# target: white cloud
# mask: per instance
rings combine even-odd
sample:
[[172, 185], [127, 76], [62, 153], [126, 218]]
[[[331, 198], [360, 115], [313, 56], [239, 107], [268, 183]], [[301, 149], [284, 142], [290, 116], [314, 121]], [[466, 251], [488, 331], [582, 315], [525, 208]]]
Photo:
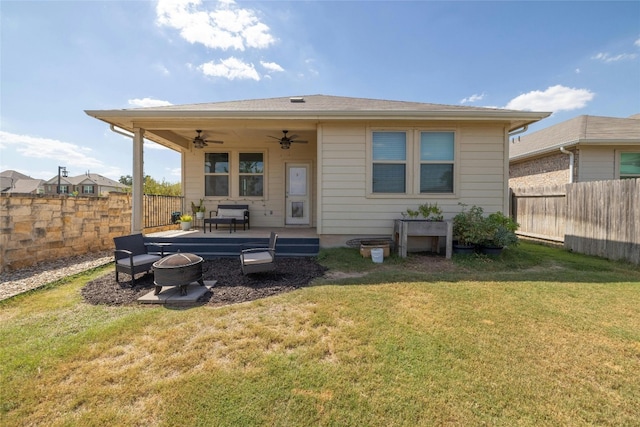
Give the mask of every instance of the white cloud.
[[595, 94], [587, 89], [583, 89], [569, 88], [561, 85], [557, 85], [548, 88], [544, 91], [532, 91], [521, 95], [511, 100], [506, 106], [507, 109], [541, 111], [552, 111], [552, 112], [573, 110], [582, 108], [590, 101], [594, 98]]
[[275, 38], [270, 34], [270, 29], [266, 24], [262, 23], [253, 10], [238, 7], [234, 1], [227, 0], [216, 3], [212, 11], [209, 7], [211, 2], [204, 3], [200, 0], [159, 0], [156, 8], [157, 20], [158, 25], [165, 26], [179, 30], [181, 36], [191, 44], [199, 43], [209, 48], [226, 50], [231, 48], [242, 51], [248, 48], [255, 48], [259, 49], [268, 47], [275, 42]]
[[205, 75], [212, 77], [222, 77], [230, 80], [241, 79], [251, 79], [259, 81], [260, 77], [253, 64], [246, 63], [234, 57], [229, 57], [231, 58], [224, 59], [217, 63], [213, 61], [203, 64], [198, 67]]
[[483, 93], [479, 95], [477, 94], [473, 94], [472, 96], [465, 98], [463, 98], [460, 102], [461, 104], [470, 103], [476, 102], [482, 100], [485, 96], [485, 94]]
[[70, 170], [74, 168], [84, 171], [88, 169], [102, 169], [106, 167], [103, 162], [91, 156], [92, 150], [86, 147], [82, 147], [74, 144], [52, 139], [22, 135], [0, 131], [0, 147], [5, 148], [14, 147], [17, 152], [26, 157], [56, 160], [68, 166]]
[[136, 98], [137, 99], [130, 99], [127, 101], [130, 106], [135, 107], [154, 107], [169, 106], [174, 105], [168, 101], [160, 100], [149, 98], [144, 98], [140, 99]]
[[270, 62], [260, 61], [261, 66], [268, 70], [270, 72], [283, 72], [284, 70], [279, 64], [272, 62]]
[[603, 62], [608, 63], [626, 60], [631, 60], [636, 58], [638, 54], [631, 54], [625, 53], [612, 56], [608, 53], [599, 53], [590, 59], [599, 60]]
[[638, 39], [634, 42], [634, 44], [635, 46], [640, 47], [640, 38]]

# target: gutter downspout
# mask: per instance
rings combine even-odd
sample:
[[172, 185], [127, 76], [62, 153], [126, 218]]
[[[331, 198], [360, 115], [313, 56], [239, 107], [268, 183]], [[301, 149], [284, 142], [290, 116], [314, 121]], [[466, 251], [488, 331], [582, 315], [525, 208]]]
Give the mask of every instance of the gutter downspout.
[[574, 153], [565, 149], [564, 147], [560, 147], [561, 154], [562, 153], [570, 156], [569, 161], [569, 183], [573, 183], [574, 171]]
[[528, 129], [528, 125], [524, 125], [524, 126], [513, 131], [508, 134], [509, 137], [523, 133], [527, 131]]
[[134, 135], [123, 130], [116, 129], [115, 125], [111, 124], [110, 126], [110, 130], [121, 135], [129, 138], [133, 138], [134, 136]]

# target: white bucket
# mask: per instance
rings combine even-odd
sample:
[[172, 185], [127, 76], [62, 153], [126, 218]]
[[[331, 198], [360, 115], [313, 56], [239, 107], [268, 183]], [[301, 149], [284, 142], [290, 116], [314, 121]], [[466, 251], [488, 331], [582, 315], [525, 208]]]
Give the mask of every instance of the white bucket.
[[384, 258], [384, 249], [382, 248], [374, 248], [372, 249], [371, 250], [371, 257], [373, 262], [376, 263], [382, 263]]

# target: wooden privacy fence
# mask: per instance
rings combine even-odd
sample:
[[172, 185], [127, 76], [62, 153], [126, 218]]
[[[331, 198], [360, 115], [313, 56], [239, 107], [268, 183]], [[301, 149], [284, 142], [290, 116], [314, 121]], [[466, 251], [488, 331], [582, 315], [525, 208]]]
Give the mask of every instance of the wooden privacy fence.
[[563, 242], [566, 249], [581, 253], [605, 257], [616, 260], [626, 260], [640, 265], [640, 179], [600, 181], [530, 188], [512, 188], [512, 215], [520, 225], [518, 233], [525, 236], [554, 241]]

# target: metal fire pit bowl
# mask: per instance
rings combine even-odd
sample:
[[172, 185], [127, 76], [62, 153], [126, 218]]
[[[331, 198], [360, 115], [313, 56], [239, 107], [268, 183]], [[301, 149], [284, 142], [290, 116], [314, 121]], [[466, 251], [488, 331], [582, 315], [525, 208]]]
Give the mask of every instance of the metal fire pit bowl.
[[204, 286], [203, 275], [202, 270], [203, 258], [197, 255], [189, 253], [177, 253], [163, 258], [153, 264], [155, 289], [154, 294], [158, 295], [164, 286], [179, 286], [181, 296], [187, 294], [187, 286], [191, 283], [196, 281], [202, 286]]

